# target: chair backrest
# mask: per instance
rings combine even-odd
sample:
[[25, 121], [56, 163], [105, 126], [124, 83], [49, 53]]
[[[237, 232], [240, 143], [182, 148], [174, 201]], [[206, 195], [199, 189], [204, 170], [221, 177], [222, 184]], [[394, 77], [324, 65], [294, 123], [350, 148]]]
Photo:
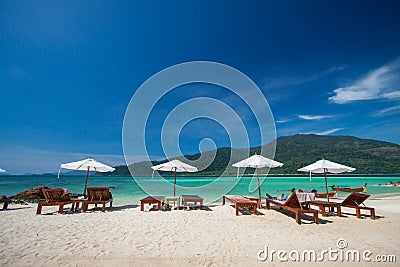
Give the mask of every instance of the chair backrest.
[[105, 201], [110, 200], [112, 197], [108, 187], [88, 187], [87, 190], [88, 195], [88, 199], [92, 201], [94, 200]]
[[358, 206], [364, 202], [370, 195], [366, 194], [358, 193], [351, 193], [347, 198], [342, 201], [342, 205], [353, 206]]
[[47, 189], [42, 189], [43, 195], [45, 196], [46, 202], [63, 202], [70, 201], [70, 198], [68, 192], [61, 188], [51, 188]]
[[293, 192], [287, 199], [284, 203], [283, 205], [286, 206], [293, 208], [301, 208], [301, 206], [298, 200], [297, 196], [295, 192]]

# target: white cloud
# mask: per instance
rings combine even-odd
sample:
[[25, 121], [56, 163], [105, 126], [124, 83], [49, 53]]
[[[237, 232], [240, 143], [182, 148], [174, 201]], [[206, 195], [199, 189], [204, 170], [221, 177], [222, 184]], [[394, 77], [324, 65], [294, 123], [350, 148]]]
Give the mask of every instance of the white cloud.
[[333, 91], [334, 95], [329, 97], [329, 101], [339, 104], [343, 104], [355, 101], [379, 99], [395, 99], [400, 98], [400, 57], [394, 61], [374, 70], [371, 71], [363, 77], [346, 87], [338, 88]]
[[339, 72], [345, 70], [348, 66], [344, 65], [342, 66], [333, 66], [321, 72], [316, 73], [308, 75], [303, 75], [280, 77], [266, 77], [263, 82], [263, 91], [269, 102], [280, 101], [293, 98], [294, 95], [296, 94], [292, 87], [302, 84], [315, 81], [316, 80], [332, 73]]
[[282, 119], [280, 120], [276, 120], [276, 123], [285, 123], [291, 121], [288, 119]]
[[389, 115], [400, 113], [400, 105], [396, 106], [395, 106], [383, 109], [376, 112], [370, 115], [376, 117], [377, 117]]
[[387, 93], [384, 93], [383, 96], [385, 98], [391, 99], [400, 98], [400, 89], [399, 91], [395, 91]]
[[337, 71], [341, 71], [345, 70], [348, 66], [349, 65], [344, 65], [340, 66], [334, 66], [324, 72], [325, 73], [327, 73], [325, 74], [333, 72]]
[[299, 115], [298, 118], [306, 120], [320, 120], [330, 118], [334, 117], [331, 115]]
[[317, 73], [307, 76], [290, 77], [278, 78], [269, 78], [265, 79], [265, 84], [267, 88], [274, 87], [281, 87], [297, 85], [316, 80], [324, 76], [334, 72], [337, 72], [345, 70], [348, 67], [345, 65], [341, 66], [334, 66], [330, 68], [319, 73]]
[[317, 135], [328, 135], [344, 129], [345, 128], [335, 128], [333, 129], [328, 130], [321, 132], [310, 132]]

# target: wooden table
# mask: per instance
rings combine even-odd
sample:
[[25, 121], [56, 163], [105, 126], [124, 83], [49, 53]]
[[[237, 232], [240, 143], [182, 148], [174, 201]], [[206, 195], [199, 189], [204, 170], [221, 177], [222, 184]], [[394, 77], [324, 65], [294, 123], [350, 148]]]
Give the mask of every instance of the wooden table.
[[82, 203], [86, 200], [88, 199], [76, 198], [71, 198], [71, 199], [74, 203], [72, 211], [78, 211], [80, 206], [80, 203]]
[[316, 201], [310, 201], [306, 203], [309, 205], [311, 205], [318, 206], [321, 212], [322, 216], [326, 216], [326, 212], [325, 208], [330, 208], [328, 209], [334, 211], [334, 208], [336, 208], [337, 212], [337, 216], [340, 217], [341, 215], [341, 203], [324, 201], [314, 200]]
[[[176, 196], [175, 197], [171, 196], [167, 196], [166, 198], [165, 196], [165, 204], [166, 204], [172, 208], [174, 207], [179, 208], [180, 202], [180, 197]], [[171, 201], [174, 204], [172, 205], [171, 206]]]
[[253, 214], [256, 215], [257, 213], [257, 202], [251, 200], [247, 198], [241, 196], [231, 195], [224, 195], [223, 198], [223, 205], [225, 205], [226, 200], [227, 200], [233, 203], [235, 207], [236, 216], [238, 216], [239, 211], [239, 207], [253, 207]]
[[[194, 206], [199, 206], [199, 209], [202, 210], [203, 206], [203, 198], [202, 198], [197, 195], [182, 195], [182, 199], [183, 207], [185, 210], [188, 203], [194, 203]], [[199, 205], [196, 204], [199, 203]]]
[[147, 204], [158, 204], [158, 210], [161, 210], [161, 207], [164, 202], [165, 197], [163, 196], [149, 196], [140, 200], [141, 202], [141, 211], [144, 211], [144, 205]]
[[243, 196], [243, 197], [252, 201], [258, 202], [257, 203], [257, 207], [260, 208], [261, 208], [261, 199], [259, 197], [251, 196]]

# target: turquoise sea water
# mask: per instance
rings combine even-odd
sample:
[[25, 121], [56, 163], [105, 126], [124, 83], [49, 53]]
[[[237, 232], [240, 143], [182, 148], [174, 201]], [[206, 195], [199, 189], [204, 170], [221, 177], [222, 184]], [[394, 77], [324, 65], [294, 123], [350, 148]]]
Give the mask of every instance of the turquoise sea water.
[[[127, 204], [138, 204], [140, 199], [148, 195], [148, 193], [155, 195], [173, 195], [173, 177], [166, 177], [166, 180], [160, 177], [140, 177], [136, 178], [137, 182], [131, 177], [112, 177], [90, 176], [88, 186], [106, 186], [113, 187], [111, 191], [114, 197], [114, 202], [116, 205]], [[188, 194], [196, 194], [205, 198], [206, 202], [216, 201], [224, 194], [251, 195], [257, 196], [259, 191], [251, 189], [256, 189], [257, 180], [252, 177], [245, 177], [238, 179], [235, 177], [177, 177], [177, 195]], [[85, 176], [62, 176], [59, 178], [52, 176], [0, 176], [0, 194], [4, 194], [9, 196], [28, 189], [34, 187], [42, 185], [50, 187], [59, 187], [68, 189], [70, 192], [83, 193]], [[311, 183], [308, 177], [268, 177], [263, 182], [261, 186], [261, 191], [263, 196], [267, 192], [272, 195], [288, 194], [291, 188], [301, 188], [305, 190], [310, 190], [315, 189], [319, 192], [324, 192], [325, 188], [325, 183], [323, 177], [313, 177]], [[364, 183], [368, 183], [367, 189], [367, 193], [372, 194], [381, 194], [400, 193], [400, 187], [377, 186], [388, 181], [399, 181], [400, 177], [335, 177], [328, 177], [328, 185], [346, 185], [352, 187], [362, 187]], [[345, 197], [347, 193], [339, 192], [339, 197]], [[147, 191], [142, 190], [138, 183]]]

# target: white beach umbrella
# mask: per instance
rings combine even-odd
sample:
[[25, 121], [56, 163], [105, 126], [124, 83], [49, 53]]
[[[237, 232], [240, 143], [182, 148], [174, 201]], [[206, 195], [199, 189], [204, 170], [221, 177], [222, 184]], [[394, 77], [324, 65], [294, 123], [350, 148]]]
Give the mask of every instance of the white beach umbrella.
[[0, 168], [0, 172], [6, 172], [6, 170]]
[[109, 166], [99, 162], [91, 158], [87, 159], [63, 164], [61, 164], [59, 172], [60, 175], [60, 172], [61, 168], [73, 170], [86, 170], [86, 179], [85, 183], [84, 192], [83, 194], [86, 195], [86, 191], [88, 180], [89, 171], [106, 172], [111, 172], [115, 170], [115, 168]]
[[283, 166], [283, 163], [278, 162], [268, 158], [256, 154], [248, 158], [238, 162], [232, 165], [233, 167], [237, 167], [239, 173], [239, 168], [243, 167], [244, 168], [248, 167], [255, 168], [258, 181], [258, 190], [260, 199], [261, 199], [260, 180], [258, 174], [258, 169], [261, 168], [265, 167], [272, 168], [279, 167]]
[[184, 163], [178, 160], [173, 160], [168, 162], [167, 162], [154, 166], [150, 167], [153, 169], [153, 173], [154, 175], [154, 171], [167, 171], [174, 172], [174, 197], [176, 194], [176, 172], [197, 172], [198, 170], [197, 168], [190, 165]]
[[326, 187], [327, 198], [329, 202], [328, 190], [328, 187], [326, 174], [327, 172], [336, 174], [346, 172], [352, 172], [356, 170], [356, 168], [349, 167], [344, 165], [333, 162], [323, 158], [314, 163], [299, 169], [298, 170], [298, 171], [309, 172], [311, 177], [311, 173], [324, 173]]

